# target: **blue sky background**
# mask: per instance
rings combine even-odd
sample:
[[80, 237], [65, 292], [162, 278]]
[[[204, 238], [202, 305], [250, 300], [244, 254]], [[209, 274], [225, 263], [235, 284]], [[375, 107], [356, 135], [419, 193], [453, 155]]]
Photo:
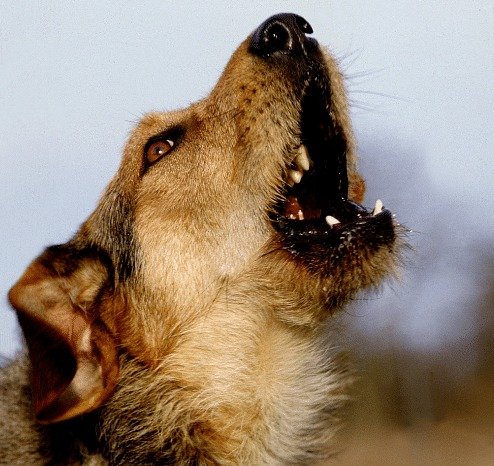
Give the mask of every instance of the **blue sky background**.
[[361, 167], [368, 180], [368, 206], [378, 198], [415, 232], [409, 238], [416, 251], [409, 255], [402, 279], [385, 287], [380, 294], [356, 302], [346, 316], [355, 336], [379, 344], [392, 341], [418, 352], [448, 352], [468, 365], [475, 360], [477, 349], [470, 344], [486, 323], [475, 313], [479, 306], [487, 305], [485, 289], [494, 285], [494, 4], [490, 1], [298, 1], [152, 1], [130, 2], [20, 1], [0, 3], [0, 300], [0, 354], [12, 355], [20, 345], [15, 319], [6, 301], [6, 293], [30, 261], [48, 245], [66, 241], [95, 206], [97, 199], [116, 169], [128, 131], [144, 112], [182, 107], [208, 94], [235, 47], [260, 23], [275, 12], [288, 11], [302, 15], [312, 24], [316, 37], [339, 57], [346, 73], [361, 156]]

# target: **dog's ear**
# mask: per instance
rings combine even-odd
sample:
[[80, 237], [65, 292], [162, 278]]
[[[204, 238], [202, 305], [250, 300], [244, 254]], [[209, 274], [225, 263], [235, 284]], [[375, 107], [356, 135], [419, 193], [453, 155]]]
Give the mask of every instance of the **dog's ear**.
[[9, 293], [9, 300], [15, 309], [28, 346], [32, 369], [31, 380], [34, 407], [37, 419], [41, 423], [51, 423], [71, 418], [97, 408], [112, 392], [118, 377], [118, 367], [116, 346], [110, 333], [100, 319], [105, 307], [110, 305], [110, 299], [105, 294], [105, 287], [109, 286], [110, 279], [109, 268], [100, 255], [90, 251], [78, 251], [69, 245], [50, 247], [31, 264]]

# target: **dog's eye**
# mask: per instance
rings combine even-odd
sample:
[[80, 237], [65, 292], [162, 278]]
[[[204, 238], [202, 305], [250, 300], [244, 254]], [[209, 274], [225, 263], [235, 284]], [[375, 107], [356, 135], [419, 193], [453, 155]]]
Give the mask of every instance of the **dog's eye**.
[[143, 174], [150, 167], [174, 150], [180, 142], [184, 134], [184, 130], [182, 126], [177, 126], [168, 129], [151, 137], [144, 146], [143, 155]]
[[169, 153], [173, 148], [175, 144], [174, 140], [169, 138], [165, 139], [160, 139], [153, 142], [147, 146], [145, 153], [146, 160], [148, 164], [152, 164], [156, 162]]

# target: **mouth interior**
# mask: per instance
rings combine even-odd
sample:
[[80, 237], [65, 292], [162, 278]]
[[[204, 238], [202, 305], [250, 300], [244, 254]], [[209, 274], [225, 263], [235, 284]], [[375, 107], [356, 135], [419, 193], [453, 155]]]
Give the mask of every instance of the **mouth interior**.
[[316, 234], [323, 234], [340, 229], [349, 223], [379, 214], [383, 208], [379, 200], [373, 212], [368, 212], [363, 206], [348, 200], [347, 145], [345, 135], [332, 116], [330, 92], [327, 85], [320, 80], [313, 82], [303, 98], [300, 127], [301, 135], [301, 144], [287, 170], [284, 197], [276, 209], [276, 226], [283, 231], [288, 227], [291, 233]]

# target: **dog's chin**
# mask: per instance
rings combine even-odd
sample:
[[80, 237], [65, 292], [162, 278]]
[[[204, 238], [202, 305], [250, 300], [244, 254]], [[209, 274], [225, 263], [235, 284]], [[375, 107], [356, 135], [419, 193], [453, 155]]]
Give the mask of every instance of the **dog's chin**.
[[[290, 258], [307, 271], [323, 279], [327, 278], [336, 279], [341, 275], [341, 283], [346, 282], [351, 289], [351, 279], [356, 277], [355, 284], [359, 288], [377, 281], [386, 273], [372, 273], [369, 268], [376, 272], [376, 261], [381, 261], [389, 268], [388, 258], [394, 256], [393, 246], [396, 238], [396, 226], [390, 211], [384, 209], [381, 201], [377, 200], [372, 211], [349, 199], [349, 180], [346, 155], [347, 143], [344, 132], [338, 126], [333, 117], [330, 86], [323, 73], [308, 82], [301, 104], [300, 133], [300, 146], [289, 157], [290, 162], [282, 175], [283, 190], [271, 216], [271, 221], [278, 234], [278, 240], [282, 248], [288, 252]], [[369, 280], [364, 276], [368, 272]]]

